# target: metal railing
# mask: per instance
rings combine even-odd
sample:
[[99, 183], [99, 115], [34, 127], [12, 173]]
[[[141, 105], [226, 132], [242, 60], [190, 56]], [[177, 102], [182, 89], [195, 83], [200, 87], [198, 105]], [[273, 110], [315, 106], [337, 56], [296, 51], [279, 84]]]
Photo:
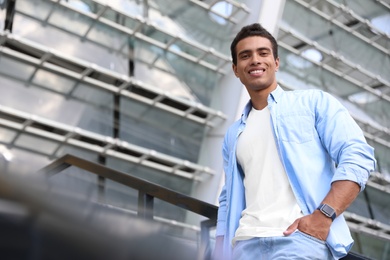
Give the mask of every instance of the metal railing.
[[[209, 232], [210, 228], [216, 225], [217, 211], [217, 206], [204, 202], [188, 196], [138, 178], [132, 176], [123, 172], [115, 170], [93, 162], [68, 154], [54, 161], [39, 171], [38, 174], [43, 174], [49, 177], [55, 175], [72, 166], [82, 169], [99, 176], [99, 183], [104, 183], [104, 179], [108, 179], [134, 189], [138, 190], [138, 217], [147, 220], [152, 220], [154, 216], [153, 212], [154, 200], [156, 198], [207, 218], [206, 220], [201, 221], [200, 241], [198, 253], [199, 255], [198, 259], [210, 259], [211, 251], [209, 244]], [[104, 186], [99, 185], [99, 192], [104, 192]]]

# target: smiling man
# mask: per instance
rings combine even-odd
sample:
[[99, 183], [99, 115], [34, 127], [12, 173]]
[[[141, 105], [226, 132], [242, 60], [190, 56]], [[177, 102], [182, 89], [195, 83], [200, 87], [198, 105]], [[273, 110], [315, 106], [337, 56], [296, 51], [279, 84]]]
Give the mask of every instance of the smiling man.
[[362, 132], [344, 107], [332, 96], [319, 90], [285, 91], [277, 84], [276, 73], [279, 67], [278, 47], [275, 38], [259, 24], [253, 24], [242, 28], [231, 44], [232, 66], [234, 74], [238, 77], [249, 93], [250, 99], [240, 119], [229, 128], [225, 136], [223, 148], [225, 184], [220, 194], [216, 238], [215, 259], [231, 259], [339, 259], [347, 254], [353, 243], [348, 227], [342, 213], [364, 188], [370, 173], [375, 167], [373, 148], [367, 144]]

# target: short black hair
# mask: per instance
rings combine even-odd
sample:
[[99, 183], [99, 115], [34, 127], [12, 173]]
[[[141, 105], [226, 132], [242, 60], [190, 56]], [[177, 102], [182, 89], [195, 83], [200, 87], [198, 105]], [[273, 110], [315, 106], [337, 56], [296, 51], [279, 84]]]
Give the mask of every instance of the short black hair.
[[271, 42], [272, 47], [272, 51], [275, 59], [278, 58], [278, 45], [276, 39], [263, 27], [258, 23], [256, 23], [249, 25], [245, 26], [238, 32], [236, 36], [232, 42], [230, 47], [231, 51], [232, 58], [233, 64], [237, 65], [237, 59], [236, 46], [238, 42], [248, 37], [254, 36], [258, 36], [266, 38]]

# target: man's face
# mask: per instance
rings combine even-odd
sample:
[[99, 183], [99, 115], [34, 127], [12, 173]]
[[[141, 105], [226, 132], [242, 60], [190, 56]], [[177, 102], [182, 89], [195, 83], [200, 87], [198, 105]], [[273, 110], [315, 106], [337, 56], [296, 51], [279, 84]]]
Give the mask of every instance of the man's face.
[[269, 88], [274, 89], [277, 84], [275, 74], [279, 67], [279, 58], [275, 59], [272, 50], [271, 42], [266, 38], [258, 36], [251, 36], [239, 41], [236, 46], [237, 60], [237, 65], [233, 65], [233, 70], [235, 74], [245, 86], [250, 94]]

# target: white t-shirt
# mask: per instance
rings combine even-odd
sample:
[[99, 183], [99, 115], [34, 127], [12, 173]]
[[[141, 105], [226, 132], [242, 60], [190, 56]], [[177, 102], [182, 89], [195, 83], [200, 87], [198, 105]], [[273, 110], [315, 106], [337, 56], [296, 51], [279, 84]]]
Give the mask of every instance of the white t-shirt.
[[252, 109], [248, 116], [245, 129], [239, 137], [236, 152], [238, 161], [242, 168], [245, 175], [244, 180], [246, 204], [246, 208], [242, 213], [238, 229], [236, 231], [233, 241], [249, 239], [255, 237], [262, 237], [283, 236], [283, 232], [298, 218], [303, 216], [293, 193], [287, 176], [278, 152], [271, 126], [271, 121], [269, 108], [267, 107], [261, 110]]

